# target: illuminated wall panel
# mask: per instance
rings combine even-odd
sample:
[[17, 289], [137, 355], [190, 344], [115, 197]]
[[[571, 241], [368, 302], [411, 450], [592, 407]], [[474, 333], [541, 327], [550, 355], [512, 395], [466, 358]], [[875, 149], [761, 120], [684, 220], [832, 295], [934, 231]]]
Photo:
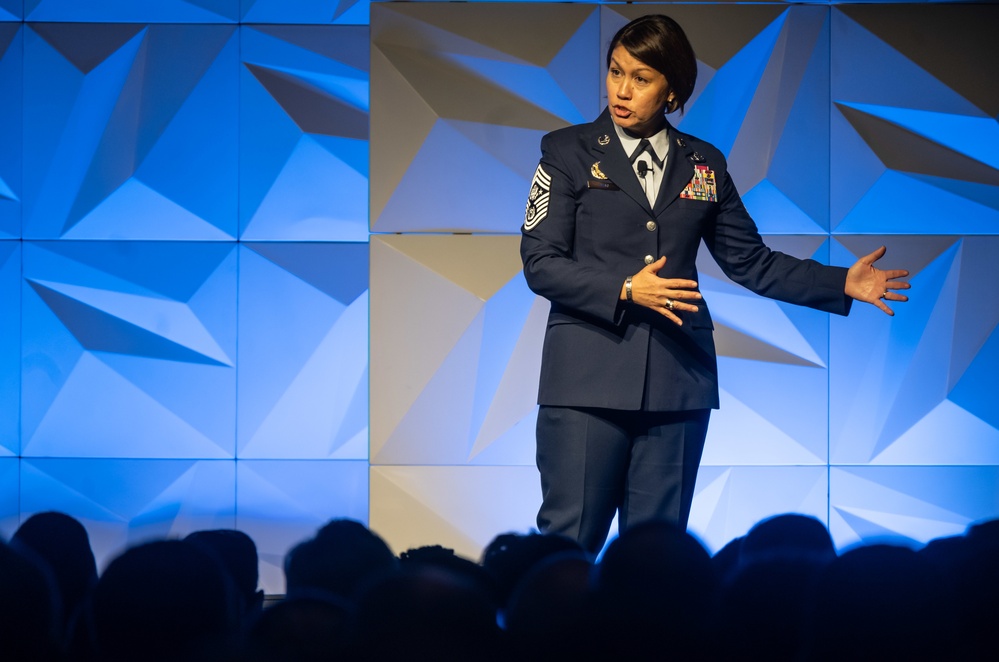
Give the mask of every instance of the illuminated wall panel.
[[[371, 470], [371, 486], [370, 527], [382, 535], [396, 554], [423, 545], [444, 544], [467, 558], [479, 561], [483, 549], [496, 535], [511, 531], [524, 532], [526, 523], [533, 520], [541, 501], [540, 487], [535, 468], [526, 466], [373, 466]], [[483, 498], [488, 493], [493, 498]]]
[[20, 502], [19, 498], [20, 462], [17, 458], [7, 457], [0, 457], [0, 535], [5, 540], [9, 540], [10, 536], [15, 532], [20, 523]]
[[80, 24], [36, 23], [27, 28], [25, 39], [25, 142], [31, 145], [24, 158], [24, 236], [37, 239], [154, 239], [221, 240], [236, 236], [237, 133], [237, 76], [238, 41], [235, 27], [206, 25]]
[[891, 321], [872, 310], [859, 310], [848, 320], [831, 320], [830, 456], [833, 467], [830, 494], [830, 526], [839, 544], [900, 535], [917, 543], [962, 532], [971, 521], [997, 515], [995, 466], [999, 463], [999, 422], [993, 404], [997, 387], [999, 302], [987, 291], [999, 278], [994, 259], [999, 231], [999, 98], [988, 66], [999, 54], [993, 35], [999, 12], [995, 5], [961, 8], [927, 5], [899, 9], [883, 6], [843, 6], [832, 9], [831, 219], [836, 237], [833, 253], [845, 260], [886, 243], [893, 262], [906, 265], [913, 272], [911, 301]]
[[547, 303], [536, 298], [526, 287], [517, 250], [518, 236], [435, 236], [374, 236], [371, 245], [371, 359], [373, 400], [371, 410], [371, 460], [373, 465], [533, 465], [537, 383], [540, 367], [539, 348], [547, 314]]
[[837, 545], [841, 548], [862, 542], [908, 542], [915, 547], [935, 538], [962, 534], [970, 524], [987, 519], [994, 519], [999, 511], [999, 468], [993, 465], [978, 467], [941, 466], [835, 467], [830, 474], [830, 504], [829, 527]]
[[240, 261], [238, 452], [240, 459], [368, 459], [368, 249], [366, 244], [344, 244], [244, 243]]
[[717, 551], [733, 538], [743, 535], [759, 521], [776, 513], [794, 512], [813, 516], [825, 522], [827, 514], [829, 481], [826, 467], [754, 466], [713, 467], [701, 468], [690, 517], [689, 530], [701, 540], [709, 550]]
[[235, 525], [235, 463], [230, 461], [101, 459], [26, 459], [21, 462], [20, 489], [21, 509], [24, 514], [53, 510], [70, 513], [86, 526], [100, 571], [112, 559], [128, 547], [156, 538], [178, 538], [200, 529], [231, 528]]
[[232, 23], [237, 20], [240, 0], [144, 0], [140, 2], [133, 0], [87, 0], [83, 2], [76, 0], [25, 0], [25, 19], [31, 21], [93, 22], [224, 23]]
[[911, 301], [890, 320], [873, 310], [859, 310], [847, 320], [833, 320], [831, 350], [833, 358], [830, 405], [831, 462], [838, 464], [913, 465], [999, 465], [999, 417], [994, 406], [996, 387], [995, 369], [999, 364], [999, 306], [986, 292], [999, 278], [995, 255], [999, 247], [999, 236], [953, 238], [931, 235], [918, 237], [841, 237], [840, 254], [863, 253], [871, 246], [885, 241], [901, 247], [913, 268]]
[[537, 163], [539, 138], [549, 131], [593, 118], [599, 111], [597, 66], [598, 12], [593, 5], [415, 4], [379, 4], [373, 8], [372, 45], [372, 104], [383, 112], [372, 113], [372, 159], [380, 168], [371, 185], [371, 229], [378, 232], [449, 231], [514, 232], [523, 215], [526, 191]]
[[25, 243], [22, 296], [23, 310], [22, 456], [40, 457], [171, 458], [232, 458], [235, 450], [236, 256], [235, 244], [186, 242], [52, 242]]
[[243, 23], [264, 23], [321, 24], [332, 23], [344, 25], [368, 25], [370, 0], [296, 0], [292, 3], [285, 0], [239, 0], [241, 7], [241, 17]]
[[23, 31], [19, 23], [0, 23], [0, 96], [4, 101], [0, 106], [0, 239], [20, 237], [22, 173], [22, 137]]
[[999, 5], [971, 7], [931, 5], [896, 8], [884, 6], [845, 6], [833, 9], [832, 136], [831, 186], [833, 227], [837, 233], [926, 234], [999, 234], [999, 92], [989, 63], [999, 59], [999, 43], [993, 38], [999, 21]]
[[243, 28], [240, 82], [240, 227], [242, 240], [297, 240], [368, 241], [368, 208], [366, 192], [368, 168], [368, 32], [366, 28], [335, 26], [262, 26]]
[[19, 424], [20, 416], [20, 363], [21, 359], [20, 302], [21, 242], [0, 240], [0, 374], [0, 457], [18, 455], [20, 448]]
[[0, 0], [0, 21], [19, 21], [23, 16], [23, 0]]
[[[700, 288], [712, 310], [719, 367], [721, 408], [713, 412], [702, 463], [710, 466], [743, 465], [825, 465], [828, 459], [828, 416], [829, 316], [824, 313], [760, 297], [731, 282], [703, 250], [698, 260]], [[795, 255], [828, 263], [828, 238], [822, 235], [806, 236], [771, 235], [766, 238], [770, 247]]]
[[250, 535], [256, 542], [260, 559], [260, 586], [268, 593], [284, 593], [283, 560], [288, 551], [298, 543], [313, 536], [317, 529], [333, 517], [345, 517], [368, 523], [368, 465], [366, 461], [337, 461], [241, 460], [235, 463], [237, 475], [236, 508], [236, 527]]

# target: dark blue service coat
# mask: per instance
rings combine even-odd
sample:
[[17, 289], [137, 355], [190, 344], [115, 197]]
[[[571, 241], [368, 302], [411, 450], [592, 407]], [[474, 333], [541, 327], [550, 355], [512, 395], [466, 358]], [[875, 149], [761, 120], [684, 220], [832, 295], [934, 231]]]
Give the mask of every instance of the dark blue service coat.
[[651, 208], [606, 110], [595, 122], [565, 128], [546, 135], [541, 142], [542, 157], [534, 178], [522, 234], [521, 252], [526, 280], [531, 289], [551, 302], [542, 360], [538, 403], [545, 405], [659, 411], [717, 408], [719, 403], [715, 349], [707, 297], [699, 303], [699, 313], [677, 312], [685, 323], [679, 327], [659, 313], [618, 300], [624, 280], [661, 256], [668, 257], [660, 277], [698, 280], [695, 260], [701, 240], [728, 277], [760, 295], [837, 314], [848, 314], [852, 301], [844, 292], [846, 270], [772, 251], [764, 244], [729, 175], [724, 155], [712, 145], [668, 126], [670, 147], [663, 180], [655, 206]]

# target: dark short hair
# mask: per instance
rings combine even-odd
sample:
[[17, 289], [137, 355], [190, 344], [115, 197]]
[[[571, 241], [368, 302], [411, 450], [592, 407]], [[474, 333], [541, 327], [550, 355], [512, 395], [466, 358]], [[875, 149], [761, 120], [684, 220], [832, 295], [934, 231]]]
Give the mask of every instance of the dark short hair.
[[663, 74], [675, 98], [673, 103], [667, 105], [667, 111], [683, 110], [694, 89], [697, 73], [697, 63], [693, 48], [679, 24], [668, 16], [657, 14], [643, 16], [633, 20], [619, 30], [610, 42], [607, 53], [607, 66], [609, 67], [613, 52], [618, 45], [623, 46], [630, 55]]

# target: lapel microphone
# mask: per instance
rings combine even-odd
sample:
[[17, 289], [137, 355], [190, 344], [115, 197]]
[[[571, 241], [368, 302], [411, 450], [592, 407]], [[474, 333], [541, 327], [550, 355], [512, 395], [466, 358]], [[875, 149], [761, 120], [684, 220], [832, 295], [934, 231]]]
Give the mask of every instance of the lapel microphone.
[[640, 178], [644, 179], [649, 170], [649, 164], [643, 160], [639, 160], [637, 163], [637, 173]]

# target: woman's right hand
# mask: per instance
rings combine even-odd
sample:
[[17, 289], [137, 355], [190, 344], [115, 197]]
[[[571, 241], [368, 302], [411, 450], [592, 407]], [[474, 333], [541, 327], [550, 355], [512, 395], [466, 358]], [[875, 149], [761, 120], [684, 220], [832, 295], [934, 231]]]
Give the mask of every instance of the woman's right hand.
[[[631, 278], [631, 302], [658, 312], [678, 325], [684, 324], [679, 314], [685, 312], [698, 312], [698, 306], [687, 301], [697, 301], [702, 299], [701, 293], [697, 291], [698, 283], [692, 280], [659, 277], [658, 272], [665, 266], [667, 257], [663, 256], [656, 261], [648, 265]], [[621, 299], [627, 299], [626, 287], [622, 286]]]

